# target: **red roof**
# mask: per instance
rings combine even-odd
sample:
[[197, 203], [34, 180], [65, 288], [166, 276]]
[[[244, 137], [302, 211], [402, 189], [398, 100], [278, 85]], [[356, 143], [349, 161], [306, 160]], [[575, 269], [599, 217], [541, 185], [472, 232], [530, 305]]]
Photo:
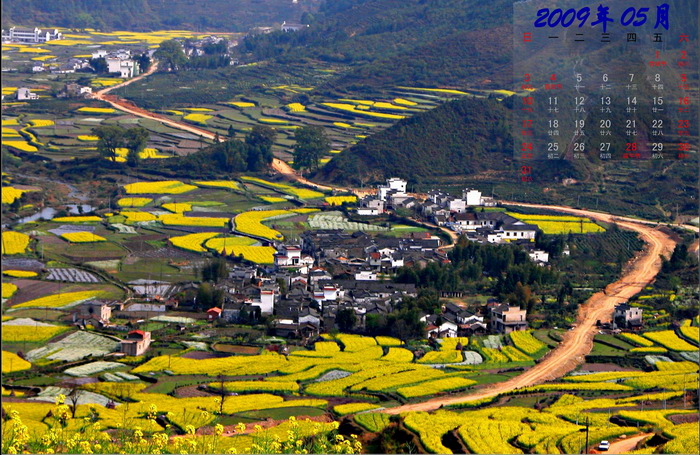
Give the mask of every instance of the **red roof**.
[[128, 335], [137, 334], [141, 335], [142, 337], [145, 336], [145, 332], [141, 330], [133, 330], [129, 332], [128, 331]]
[[379, 259], [381, 257], [380, 253], [376, 252], [372, 252], [374, 253], [370, 253], [370, 257], [374, 259]]
[[222, 309], [217, 307], [214, 307], [207, 310], [207, 313], [217, 313], [217, 314], [222, 312]]

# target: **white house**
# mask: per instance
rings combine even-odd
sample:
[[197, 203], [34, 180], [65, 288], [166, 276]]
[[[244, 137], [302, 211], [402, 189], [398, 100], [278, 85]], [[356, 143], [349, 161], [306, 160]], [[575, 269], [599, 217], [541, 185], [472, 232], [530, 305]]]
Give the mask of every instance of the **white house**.
[[62, 39], [62, 34], [57, 29], [49, 30], [43, 30], [36, 27], [34, 28], [28, 28], [12, 27], [7, 30], [2, 29], [2, 41], [29, 43], [43, 43], [49, 41]]
[[301, 265], [302, 254], [301, 249], [298, 245], [282, 245], [278, 248], [278, 252], [274, 256], [275, 265], [279, 267], [296, 267]]
[[463, 191], [463, 197], [466, 201], [466, 206], [479, 206], [483, 205], [482, 200], [482, 196], [480, 191], [473, 189], [468, 189], [468, 188]]
[[380, 186], [379, 185], [378, 190], [379, 200], [386, 201], [389, 194], [406, 195], [407, 181], [403, 180], [399, 178], [390, 178], [386, 180], [386, 185]]
[[38, 95], [37, 94], [32, 92], [29, 88], [23, 87], [17, 90], [16, 94], [17, 100], [34, 100], [38, 99]]
[[92, 53], [92, 59], [105, 58], [108, 56], [108, 51], [103, 49], [101, 49]]
[[531, 259], [535, 262], [541, 264], [539, 265], [544, 265], [544, 263], [548, 263], [549, 255], [549, 253], [542, 250], [534, 250], [528, 253]]
[[279, 296], [279, 290], [277, 286], [265, 286], [260, 289], [260, 294], [258, 299], [251, 302], [251, 304], [259, 307], [261, 311], [261, 314], [272, 314], [274, 309], [274, 305]]
[[138, 72], [138, 64], [134, 61], [130, 59], [122, 59], [118, 57], [108, 57], [104, 60], [106, 60], [108, 67], [108, 73], [118, 73], [120, 77], [125, 78], [130, 78], [135, 76]]
[[355, 273], [355, 280], [362, 281], [375, 281], [378, 279], [377, 274], [375, 271], [367, 270], [363, 270]]
[[448, 201], [448, 205], [447, 207], [450, 212], [453, 212], [462, 213], [466, 211], [467, 202], [463, 199], [455, 198], [456, 199], [451, 199]]
[[384, 213], [384, 201], [377, 199], [373, 199], [363, 199], [357, 209], [357, 214], [363, 216], [375, 216]]

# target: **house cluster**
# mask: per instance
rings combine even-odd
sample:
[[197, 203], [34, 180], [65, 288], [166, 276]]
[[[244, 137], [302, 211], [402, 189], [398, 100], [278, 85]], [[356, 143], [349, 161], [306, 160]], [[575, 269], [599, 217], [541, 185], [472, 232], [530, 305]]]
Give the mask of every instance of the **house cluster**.
[[214, 44], [218, 44], [224, 41], [225, 39], [228, 40], [228, 50], [238, 45], [238, 41], [212, 35], [208, 35], [194, 41], [193, 39], [184, 40], [183, 45], [183, 51], [187, 57], [200, 56], [205, 55], [205, 47]]
[[416, 201], [406, 193], [407, 185], [407, 181], [399, 178], [390, 178], [386, 180], [386, 184], [378, 186], [376, 195], [366, 196], [358, 202], [357, 215], [368, 216], [374, 216], [384, 214], [389, 208], [402, 207], [410, 208], [413, 206], [409, 203]]
[[92, 88], [88, 86], [82, 86], [74, 82], [66, 83], [63, 89], [56, 95], [60, 98], [87, 98], [91, 97], [92, 93]]
[[104, 58], [107, 64], [108, 69], [106, 70], [111, 74], [117, 74], [122, 78], [131, 78], [139, 74], [140, 69], [138, 63], [132, 59], [132, 54], [130, 50], [126, 49], [121, 49], [114, 51], [109, 51], [103, 49], [92, 52], [92, 59]]
[[383, 274], [394, 272], [398, 268], [403, 266], [424, 265], [430, 262], [444, 262], [448, 261], [446, 254], [437, 248], [442, 244], [440, 238], [426, 233], [414, 233], [411, 237], [397, 238], [373, 237], [363, 232], [347, 233], [337, 230], [319, 230], [305, 232], [302, 237], [302, 249], [310, 254], [316, 263], [333, 271], [336, 276], [341, 275], [354, 278], [361, 281], [369, 281], [376, 280]]
[[55, 29], [52, 30], [35, 28], [23, 28], [14, 26], [7, 29], [2, 29], [2, 42], [27, 43], [44, 43], [48, 41], [59, 40], [63, 38], [62, 33]]
[[[337, 315], [344, 310], [355, 315], [352, 329], [363, 330], [367, 314], [387, 314], [392, 311], [396, 303], [406, 296], [417, 296], [415, 285], [399, 284], [388, 281], [377, 281], [334, 278], [325, 268], [310, 266], [314, 263], [292, 268], [274, 267], [266, 271], [258, 268], [237, 267], [229, 274], [229, 278], [217, 284], [226, 290], [224, 306], [212, 308], [207, 311], [209, 320], [222, 319], [229, 323], [251, 323], [265, 316], [270, 316], [274, 333], [278, 336], [304, 339], [337, 327]], [[295, 253], [297, 247], [286, 247], [287, 256], [297, 257]]]
[[426, 339], [436, 338], [457, 337], [477, 335], [482, 335], [489, 332], [503, 334], [518, 330], [527, 330], [528, 326], [527, 319], [527, 311], [517, 306], [512, 306], [498, 302], [494, 299], [489, 299], [488, 303], [484, 306], [477, 308], [475, 312], [451, 302], [443, 305], [439, 314], [425, 314], [420, 319], [425, 323]]
[[[115, 325], [111, 321], [113, 309], [119, 308], [123, 309], [123, 304], [114, 301], [108, 302], [100, 300], [89, 300], [76, 307], [72, 314], [73, 322], [82, 327], [89, 325], [100, 327], [112, 327]], [[148, 349], [151, 343], [151, 332], [139, 330], [130, 330], [125, 338], [121, 340], [119, 345], [121, 354], [131, 356], [139, 356], [144, 354]]]

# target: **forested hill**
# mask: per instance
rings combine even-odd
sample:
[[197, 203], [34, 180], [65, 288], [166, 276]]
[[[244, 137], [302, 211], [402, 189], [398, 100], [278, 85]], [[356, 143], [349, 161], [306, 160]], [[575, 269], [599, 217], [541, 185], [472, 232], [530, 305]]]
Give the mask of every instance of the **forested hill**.
[[[403, 177], [417, 183], [422, 181], [453, 176], [471, 176], [487, 171], [497, 174], [504, 171], [513, 172], [513, 148], [508, 117], [508, 109], [502, 101], [467, 98], [446, 103], [434, 109], [400, 121], [393, 126], [369, 137], [344, 152], [322, 168], [320, 177], [329, 180], [357, 183], [376, 182], [388, 176]], [[567, 161], [550, 164], [559, 175], [574, 174]]]
[[395, 82], [434, 86], [439, 85], [467, 86], [487, 79], [508, 81], [511, 76], [509, 47], [512, 32], [508, 26], [511, 20], [513, 0], [493, 0], [486, 8], [483, 3], [471, 0], [326, 0], [315, 15], [308, 28], [295, 33], [275, 33], [247, 38], [239, 49], [243, 57], [255, 60], [271, 58], [293, 62], [308, 58], [351, 65], [356, 67], [332, 83], [333, 88], [348, 89], [368, 87], [388, 86]]
[[54, 26], [74, 28], [94, 28], [104, 30], [117, 30], [146, 31], [164, 29], [179, 29], [199, 31], [213, 31], [244, 32], [255, 26], [268, 26], [275, 23], [299, 21], [304, 12], [314, 12], [322, 0], [299, 0], [296, 4], [289, 0], [208, 0], [204, 1], [182, 0], [2, 0], [2, 23], [3, 29], [9, 25], [38, 26]]

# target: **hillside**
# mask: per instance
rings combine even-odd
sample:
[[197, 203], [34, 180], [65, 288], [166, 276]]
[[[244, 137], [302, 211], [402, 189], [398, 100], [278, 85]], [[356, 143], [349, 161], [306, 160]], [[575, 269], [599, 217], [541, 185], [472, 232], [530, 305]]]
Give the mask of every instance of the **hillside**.
[[475, 185], [484, 190], [492, 189], [501, 197], [532, 202], [581, 204], [613, 212], [651, 217], [670, 217], [676, 213], [697, 213], [698, 188], [691, 184], [697, 176], [697, 156], [693, 154], [688, 160], [600, 162], [593, 154], [586, 160], [566, 160], [537, 161], [532, 163], [534, 184], [524, 184], [519, 181], [519, 162], [513, 159], [513, 152], [508, 101], [485, 100], [465, 98], [443, 104], [434, 109], [400, 121], [387, 129], [372, 135], [340, 154], [321, 169], [315, 179], [360, 186], [371, 185], [393, 176], [404, 177], [419, 191], [437, 187], [461, 189], [466, 185]]
[[501, 51], [510, 42], [510, 31], [505, 27], [510, 19], [510, 12], [502, 15], [503, 10], [510, 11], [512, 0], [495, 0], [489, 8], [470, 8], [469, 4], [476, 3], [456, 0], [348, 0], [339, 2], [324, 2], [309, 28], [292, 34], [276, 33], [247, 38], [239, 48], [243, 58], [254, 60], [273, 58], [289, 62], [305, 59], [313, 59], [353, 66], [349, 72], [340, 75], [337, 82], [329, 84], [326, 88], [348, 89], [362, 87], [367, 89], [390, 86], [398, 81], [413, 84], [467, 86], [488, 79], [501, 78], [500, 73], [509, 75], [510, 54]]
[[[408, 178], [414, 182], [443, 177], [478, 174], [485, 171], [502, 172], [513, 168], [512, 140], [508, 120], [508, 109], [501, 103], [495, 100], [465, 98], [444, 104], [433, 110], [400, 121], [392, 127], [371, 136], [347, 150], [323, 168], [322, 177], [330, 180], [358, 182], [362, 180], [376, 181], [390, 175]], [[569, 168], [568, 161], [556, 164]]]
[[2, 24], [3, 28], [9, 25], [75, 27], [115, 30], [148, 31], [162, 29], [174, 29], [243, 32], [254, 26], [267, 26], [284, 21], [298, 21], [303, 13], [316, 10], [321, 0], [302, 0], [293, 4], [291, 0], [208, 0], [204, 2], [193, 2], [185, 0], [4, 0], [2, 4]]

